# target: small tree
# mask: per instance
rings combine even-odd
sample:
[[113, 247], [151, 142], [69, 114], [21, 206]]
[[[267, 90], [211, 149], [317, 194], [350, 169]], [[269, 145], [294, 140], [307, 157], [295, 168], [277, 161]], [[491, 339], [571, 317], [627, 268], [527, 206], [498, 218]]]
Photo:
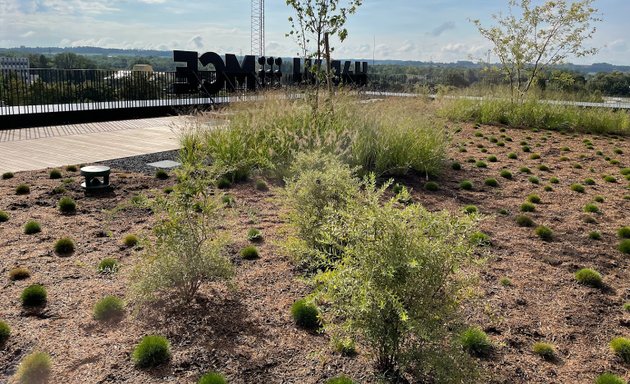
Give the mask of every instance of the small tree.
[[[519, 99], [523, 97], [534, 83], [539, 73], [551, 66], [561, 63], [569, 56], [581, 57], [595, 54], [598, 49], [585, 47], [584, 42], [592, 37], [596, 29], [592, 24], [601, 20], [596, 15], [597, 9], [592, 6], [595, 0], [583, 0], [572, 2], [564, 0], [548, 0], [544, 4], [532, 7], [531, 0], [509, 0], [509, 15], [496, 14], [492, 16], [499, 25], [489, 28], [483, 27], [479, 20], [472, 20], [482, 35], [493, 43], [495, 55], [499, 58], [502, 69], [509, 81], [512, 97], [518, 92]], [[513, 11], [518, 8], [518, 15]]]

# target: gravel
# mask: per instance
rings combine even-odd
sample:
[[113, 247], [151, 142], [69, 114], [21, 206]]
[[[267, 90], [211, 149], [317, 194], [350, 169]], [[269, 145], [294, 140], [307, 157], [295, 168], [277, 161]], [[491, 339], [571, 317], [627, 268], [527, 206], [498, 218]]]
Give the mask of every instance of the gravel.
[[135, 172], [147, 174], [154, 174], [157, 169], [146, 164], [164, 160], [170, 160], [177, 161], [178, 154], [178, 150], [172, 150], [170, 151], [166, 151], [140, 155], [121, 158], [99, 162], [96, 164], [108, 166], [113, 169], [117, 169], [129, 172]]

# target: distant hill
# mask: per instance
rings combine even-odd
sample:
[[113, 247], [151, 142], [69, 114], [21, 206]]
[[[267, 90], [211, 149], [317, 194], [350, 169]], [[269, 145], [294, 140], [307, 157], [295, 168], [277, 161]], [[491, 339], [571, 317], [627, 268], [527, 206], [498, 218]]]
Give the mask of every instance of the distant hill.
[[[31, 54], [56, 54], [65, 52], [69, 52], [84, 55], [123, 56], [146, 57], [157, 57], [168, 58], [172, 57], [172, 51], [156, 50], [123, 49], [92, 47], [93, 46], [69, 47], [64, 48], [58, 47], [26, 47], [22, 46], [15, 48], [0, 48], [0, 55], [5, 55], [10, 52], [14, 53]], [[448, 63], [415, 61], [401, 60], [382, 60], [362, 59], [351, 59], [358, 61], [364, 61], [378, 65], [392, 65], [422, 67], [467, 68], [473, 69], [481, 67], [483, 65], [469, 61], [460, 61]], [[597, 73], [601, 72], [608, 73], [616, 71], [625, 72], [630, 72], [630, 66], [620, 66], [607, 63], [596, 63], [589, 65], [579, 65], [570, 63], [557, 66], [560, 68], [586, 73]]]

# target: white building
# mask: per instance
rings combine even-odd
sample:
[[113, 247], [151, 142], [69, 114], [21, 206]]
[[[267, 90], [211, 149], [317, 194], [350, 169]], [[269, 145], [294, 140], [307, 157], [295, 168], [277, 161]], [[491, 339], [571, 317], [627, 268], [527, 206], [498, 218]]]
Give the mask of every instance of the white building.
[[26, 82], [29, 78], [29, 70], [30, 64], [28, 58], [2, 57], [0, 57], [0, 72], [3, 76], [7, 76], [11, 73], [15, 73], [19, 76]]

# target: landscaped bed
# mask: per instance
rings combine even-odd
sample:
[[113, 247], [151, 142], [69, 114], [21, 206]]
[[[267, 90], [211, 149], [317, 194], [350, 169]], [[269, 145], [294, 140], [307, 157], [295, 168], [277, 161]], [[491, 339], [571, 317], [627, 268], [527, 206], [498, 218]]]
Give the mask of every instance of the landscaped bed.
[[[137, 313], [128, 307], [119, 322], [96, 321], [92, 315], [95, 303], [109, 294], [125, 298], [130, 284], [130, 273], [145, 243], [152, 241], [154, 220], [151, 210], [131, 202], [140, 194], [150, 197], [167, 194], [164, 189], [176, 183], [173, 175], [163, 181], [151, 174], [113, 168], [111, 178], [113, 192], [99, 196], [83, 196], [80, 172], [61, 169], [61, 179], [50, 179], [50, 170], [16, 173], [12, 179], [0, 180], [0, 209], [9, 213], [9, 220], [0, 224], [0, 271], [2, 275], [0, 317], [10, 325], [12, 334], [0, 351], [0, 383], [9, 380], [24, 357], [36, 350], [51, 354], [52, 382], [81, 383], [116, 382], [134, 383], [165, 382], [194, 383], [207, 371], [221, 371], [231, 383], [319, 383], [343, 373], [360, 383], [374, 382], [371, 355], [359, 342], [356, 356], [343, 356], [330, 346], [329, 336], [297, 328], [289, 310], [295, 301], [311, 293], [302, 273], [282, 246], [286, 236], [286, 219], [281, 182], [267, 179], [270, 189], [256, 188], [256, 179], [235, 184], [226, 191], [235, 198], [223, 226], [230, 236], [229, 255], [237, 270], [232, 286], [204, 284], [189, 306], [172, 307], [159, 301]], [[480, 248], [477, 256], [489, 258], [479, 267], [480, 277], [475, 293], [463, 305], [468, 323], [484, 328], [494, 346], [491, 353], [478, 361], [491, 383], [588, 383], [604, 372], [612, 372], [628, 379], [628, 367], [609, 349], [612, 338], [630, 335], [630, 313], [623, 307], [630, 299], [629, 255], [619, 250], [618, 229], [630, 225], [629, 182], [622, 170], [630, 165], [630, 141], [626, 138], [449, 123], [449, 131], [454, 132], [448, 156], [461, 167], [450, 166], [430, 185], [423, 176], [407, 176], [395, 180], [411, 188], [412, 198], [432, 211], [444, 210], [459, 213], [472, 204], [483, 217], [479, 228], [490, 237], [491, 246]], [[132, 352], [143, 336], [153, 334], [167, 337], [173, 354], [169, 363], [154, 369], [140, 369], [133, 365]], [[36, 283], [47, 289], [47, 305], [36, 312], [24, 309], [19, 298], [24, 288]], [[604, 283], [596, 288], [576, 282], [575, 273], [582, 268], [592, 268], [602, 275]], [[260, 257], [246, 260], [239, 251], [250, 243], [248, 230], [258, 228], [264, 239], [256, 244]], [[115, 258], [121, 266], [116, 273], [99, 273], [98, 265], [104, 258]], [[54, 243], [65, 236], [74, 242], [74, 252], [55, 253]], [[61, 213], [58, 204], [62, 196], [70, 196], [76, 203], [75, 213]], [[553, 344], [553, 358], [532, 352], [537, 341]], [[31, 277], [11, 282], [9, 272], [17, 267], [27, 268]], [[24, 234], [24, 224], [31, 219], [40, 223], [40, 232]], [[123, 238], [134, 233], [141, 239], [136, 246], [124, 245]], [[17, 185], [28, 184], [31, 193], [16, 195]]]

